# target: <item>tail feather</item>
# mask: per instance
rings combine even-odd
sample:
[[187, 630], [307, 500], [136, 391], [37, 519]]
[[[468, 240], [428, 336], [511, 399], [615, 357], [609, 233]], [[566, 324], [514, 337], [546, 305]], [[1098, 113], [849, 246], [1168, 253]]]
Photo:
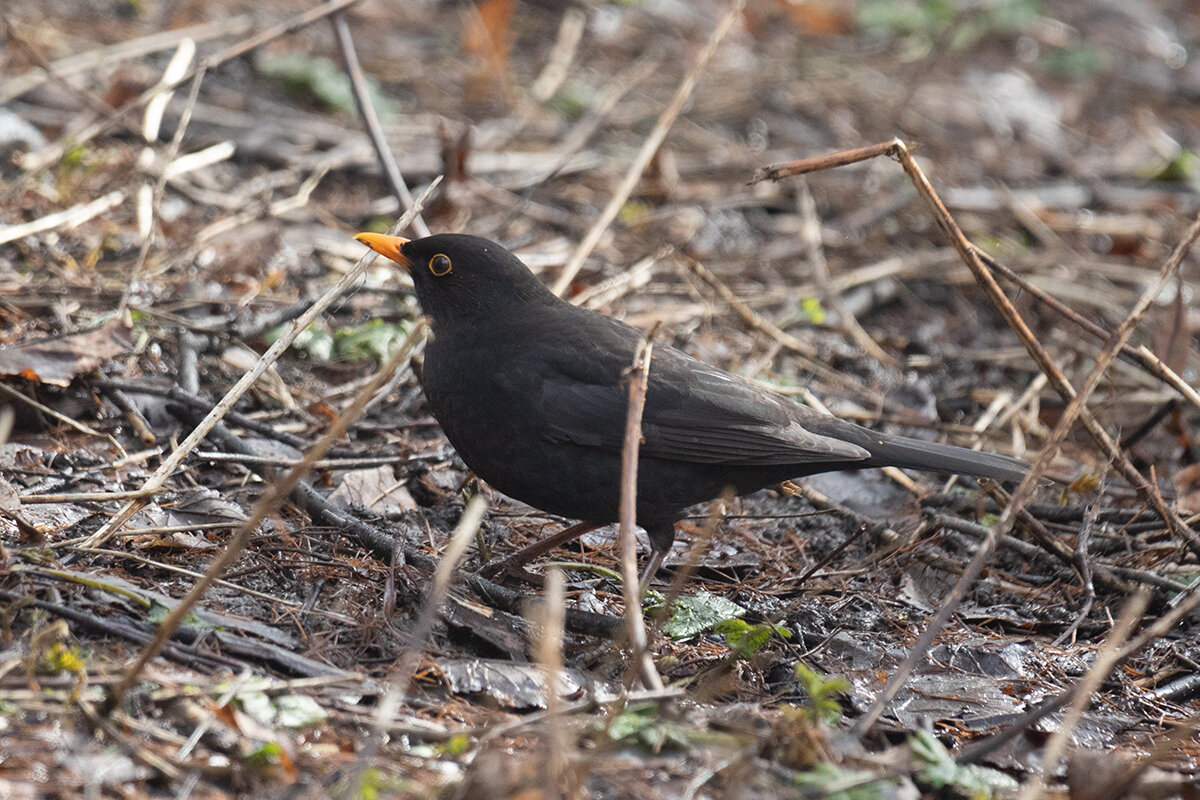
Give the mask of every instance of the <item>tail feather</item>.
[[986, 477], [1002, 481], [1014, 481], [1022, 479], [1028, 471], [1028, 464], [1018, 459], [1007, 456], [971, 450], [966, 448], [889, 435], [872, 431], [868, 441], [854, 441], [869, 451], [872, 456], [869, 463], [873, 466], [895, 466], [903, 468]]

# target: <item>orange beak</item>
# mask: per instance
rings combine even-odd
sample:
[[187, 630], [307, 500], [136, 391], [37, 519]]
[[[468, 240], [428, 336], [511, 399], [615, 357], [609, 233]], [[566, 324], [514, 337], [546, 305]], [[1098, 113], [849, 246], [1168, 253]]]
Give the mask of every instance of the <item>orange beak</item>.
[[410, 269], [410, 262], [400, 249], [410, 240], [399, 237], [382, 234], [364, 232], [356, 234], [354, 238], [381, 255], [397, 263], [407, 271]]

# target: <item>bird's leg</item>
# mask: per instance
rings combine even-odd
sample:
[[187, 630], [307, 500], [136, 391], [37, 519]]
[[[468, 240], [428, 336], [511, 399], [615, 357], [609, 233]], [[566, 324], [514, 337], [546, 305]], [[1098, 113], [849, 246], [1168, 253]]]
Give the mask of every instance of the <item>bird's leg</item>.
[[639, 581], [639, 586], [640, 596], [644, 599], [648, 590], [650, 582], [660, 568], [670, 548], [662, 549], [652, 546], [651, 553]]
[[596, 523], [586, 522], [579, 522], [559, 532], [519, 550], [503, 560], [493, 562], [485, 566], [481, 571], [481, 575], [491, 578], [508, 571], [520, 568], [534, 559], [562, 545], [572, 541], [584, 534], [602, 526]]

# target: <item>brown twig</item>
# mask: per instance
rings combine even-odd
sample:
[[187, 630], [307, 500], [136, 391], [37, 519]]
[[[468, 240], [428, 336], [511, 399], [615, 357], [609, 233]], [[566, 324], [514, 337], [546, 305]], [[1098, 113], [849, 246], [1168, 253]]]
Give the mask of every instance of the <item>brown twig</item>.
[[1200, 724], [1200, 715], [1193, 715], [1157, 742], [1150, 750], [1121, 774], [1114, 784], [1106, 787], [1108, 797], [1121, 798], [1131, 796], [1130, 790], [1136, 787], [1140, 779], [1150, 767], [1163, 759], [1180, 745], [1195, 734], [1197, 728]]
[[686, 268], [713, 290], [740, 317], [747, 326], [762, 333], [794, 354], [798, 363], [806, 370], [812, 372], [833, 385], [839, 386], [862, 396], [870, 396], [874, 393], [844, 374], [833, 370], [821, 363], [814, 348], [778, 327], [758, 313], [742, 300], [721, 280], [697, 260], [681, 254], [681, 258]]
[[876, 362], [889, 367], [897, 367], [897, 361], [871, 338], [840, 294], [831, 288], [829, 271], [822, 244], [820, 224], [814, 199], [806, 184], [801, 182], [799, 188], [799, 202], [801, 222], [800, 235], [807, 247], [815, 278], [823, 302], [837, 312], [840, 323], [846, 333]]
[[[155, 239], [153, 229], [153, 214], [160, 206], [169, 174], [167, 167], [174, 161], [179, 151], [193, 112], [206, 71], [202, 68], [195, 73], [184, 110], [177, 125], [157, 179], [152, 187], [146, 223], [148, 229], [144, 233], [136, 262], [130, 272], [118, 306], [118, 312], [123, 313], [127, 307], [134, 288], [139, 281], [151, 248]], [[147, 143], [146, 151], [153, 158], [153, 152], [150, 146], [157, 140], [158, 121], [153, 126], [155, 137]], [[156, 108], [159, 116], [165, 111], [165, 103], [158, 106], [147, 106], [149, 115], [149, 108]], [[171, 81], [164, 74], [164, 84]], [[151, 163], [144, 165], [148, 171]], [[139, 208], [139, 216], [143, 213]], [[163, 96], [170, 97], [165, 92]], [[139, 203], [143, 202], [139, 196]]]
[[[211, 39], [241, 35], [252, 27], [253, 15], [245, 14], [232, 17], [224, 17], [211, 22], [159, 32], [117, 43], [90, 51], [69, 56], [19, 75], [7, 78], [0, 90], [0, 106], [52, 79], [61, 80], [126, 60], [168, 49], [177, 45], [185, 38], [199, 42]], [[10, 19], [8, 23], [11, 30], [13, 23]]]
[[548, 749], [543, 798], [560, 796], [564, 783], [568, 761], [568, 739], [562, 716], [563, 703], [559, 693], [560, 679], [564, 668], [563, 649], [565, 594], [565, 580], [561, 570], [552, 569], [547, 572], [545, 591], [540, 616], [541, 626], [537, 641], [537, 658], [544, 671]]
[[732, 489], [727, 489], [722, 496], [711, 503], [699, 535], [693, 540], [686, 553], [683, 565], [672, 580], [664, 599], [660, 610], [654, 619], [655, 629], [659, 629], [672, 612], [675, 603], [686, 585], [695, 573], [704, 554], [709, 551], [711, 542], [717, 532], [726, 510], [733, 501], [735, 496]]
[[623, 581], [622, 591], [625, 607], [626, 630], [637, 670], [645, 689], [661, 689], [663, 685], [648, 651], [648, 639], [642, 609], [642, 597], [637, 568], [637, 543], [636, 539], [638, 452], [642, 433], [642, 420], [653, 347], [651, 342], [642, 339], [635, 354], [634, 361], [628, 372], [628, 408], [622, 454], [619, 537], [621, 570]]
[[[435, 623], [457, 567], [478, 530], [487, 507], [486, 499], [481, 495], [475, 495], [468, 504], [438, 564], [426, 601], [423, 605], [406, 643], [405, 651], [389, 680], [389, 690], [380, 700], [375, 713], [372, 734], [361, 750], [357, 764], [358, 770], [352, 782], [356, 784], [360, 782], [367, 766], [375, 756], [396, 711], [408, 693], [413, 676], [416, 672], [425, 649], [425, 643]], [[356, 790], [350, 796], [361, 796], [361, 792]]]
[[0, 392], [1, 392], [78, 431], [87, 435], [105, 439], [110, 442], [121, 456], [125, 457], [127, 453], [117, 440], [111, 435], [95, 429], [55, 410], [50, 408], [6, 384], [0, 383]]
[[118, 205], [125, 200], [125, 192], [116, 189], [93, 201], [76, 205], [62, 211], [51, 213], [26, 223], [0, 226], [0, 244], [20, 239], [33, 234], [54, 230], [61, 227], [69, 229], [84, 223]]
[[896, 142], [892, 141], [854, 149], [767, 166], [758, 169], [746, 185], [752, 185], [765, 180], [777, 181], [788, 177], [845, 166], [881, 156], [893, 156]]

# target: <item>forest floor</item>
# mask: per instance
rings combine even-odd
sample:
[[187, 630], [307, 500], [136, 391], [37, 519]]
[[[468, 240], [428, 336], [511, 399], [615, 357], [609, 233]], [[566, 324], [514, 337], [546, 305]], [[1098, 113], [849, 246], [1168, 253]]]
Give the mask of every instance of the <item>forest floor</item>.
[[[0, 797], [534, 798], [965, 797], [1200, 797], [1200, 395], [1200, 263], [1192, 252], [1200, 200], [1200, 12], [1182, 0], [1131, 3], [1001, 0], [983, 3], [649, 0], [608, 4], [185, 0], [8, 0], [0, 23], [0, 456]], [[420, 316], [407, 276], [365, 256], [353, 233], [386, 230], [406, 209], [361, 123], [345, 65], [350, 40], [397, 171], [418, 196], [440, 175], [421, 215], [430, 230], [470, 232], [503, 243], [570, 300], [618, 317], [703, 360], [865, 425], [1037, 461], [1040, 474], [1018, 489], [895, 471], [830, 473], [695, 510], [651, 589], [648, 654], [664, 688], [652, 687], [626, 639], [617, 527], [602, 528], [521, 568], [495, 574], [486, 567], [570, 523], [504, 497], [472, 477], [447, 442], [419, 392]], [[876, 157], [752, 183], [763, 167], [877, 145]], [[337, 420], [351, 422], [293, 492], [281, 482]], [[194, 605], [184, 599], [225, 553], [230, 561]], [[473, 496], [487, 500], [479, 530], [463, 519]], [[398, 351], [400, 370], [371, 381]]]

